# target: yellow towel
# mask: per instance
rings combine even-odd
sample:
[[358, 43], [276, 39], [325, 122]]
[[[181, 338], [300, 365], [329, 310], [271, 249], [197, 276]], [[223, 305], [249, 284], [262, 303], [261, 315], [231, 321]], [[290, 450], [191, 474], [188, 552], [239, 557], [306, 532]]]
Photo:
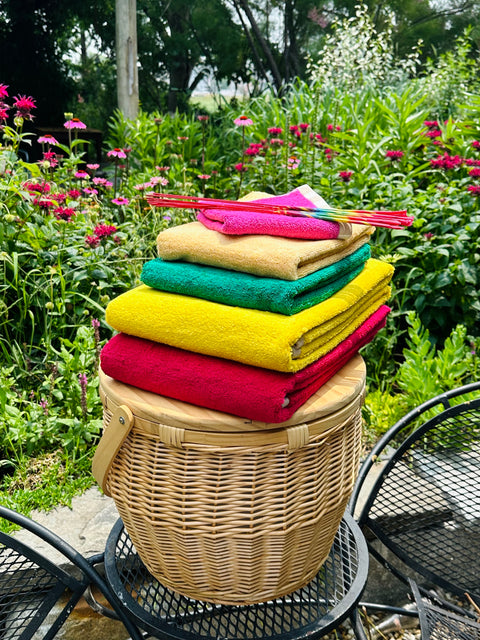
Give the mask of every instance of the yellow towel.
[[331, 350], [356, 329], [387, 300], [390, 294], [389, 283], [393, 273], [393, 266], [371, 258], [361, 273], [341, 290], [325, 301], [291, 316], [256, 310], [229, 306], [198, 298], [164, 292], [142, 285], [119, 296], [110, 302], [106, 310], [106, 321], [115, 330], [198, 353], [202, 353], [279, 371], [292, 372], [300, 370]]
[[157, 237], [158, 255], [165, 260], [179, 260], [250, 273], [254, 275], [292, 280], [296, 280], [333, 263], [352, 253], [367, 242], [375, 229], [371, 226], [351, 224], [351, 235], [345, 239], [322, 240], [312, 240], [296, 239], [265, 235], [229, 236], [207, 228], [199, 222], [192, 222], [164, 230]]

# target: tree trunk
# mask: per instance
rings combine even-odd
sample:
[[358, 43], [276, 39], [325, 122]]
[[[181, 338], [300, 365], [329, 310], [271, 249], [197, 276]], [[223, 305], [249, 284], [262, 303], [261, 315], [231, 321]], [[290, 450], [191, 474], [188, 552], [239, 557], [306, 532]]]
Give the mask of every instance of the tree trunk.
[[118, 107], [125, 117], [129, 119], [136, 119], [138, 115], [139, 96], [138, 91], [137, 44], [136, 15], [136, 0], [116, 0], [116, 49], [117, 71], [117, 91]]

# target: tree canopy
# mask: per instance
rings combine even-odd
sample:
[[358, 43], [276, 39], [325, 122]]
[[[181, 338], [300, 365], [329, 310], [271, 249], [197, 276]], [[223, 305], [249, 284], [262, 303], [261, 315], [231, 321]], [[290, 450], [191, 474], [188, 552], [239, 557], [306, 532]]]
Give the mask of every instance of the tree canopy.
[[[306, 54], [319, 52], [335, 18], [354, 15], [358, 0], [167, 0], [137, 0], [138, 47], [140, 102], [144, 110], [187, 109], [188, 99], [203, 78], [214, 77], [217, 82], [246, 82], [252, 87], [271, 85], [280, 93], [294, 78], [306, 78]], [[90, 113], [92, 120], [105, 120], [115, 107], [115, 0], [71, 0], [67, 3], [56, 0], [0, 0], [0, 81], [9, 85], [14, 93], [33, 95], [37, 101], [37, 121], [43, 124], [58, 124], [65, 111], [79, 110]], [[480, 0], [364, 0], [378, 30], [390, 23], [394, 28], [393, 36], [399, 56], [405, 55], [419, 40], [423, 40], [423, 58], [448, 50], [467, 25], [473, 25], [471, 36], [478, 49], [480, 38]]]

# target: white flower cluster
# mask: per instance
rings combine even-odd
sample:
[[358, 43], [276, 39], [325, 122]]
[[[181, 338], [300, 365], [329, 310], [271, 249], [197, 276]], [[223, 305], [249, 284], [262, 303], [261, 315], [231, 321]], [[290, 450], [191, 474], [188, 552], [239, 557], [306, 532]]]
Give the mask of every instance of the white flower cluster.
[[378, 34], [368, 12], [368, 7], [363, 3], [356, 6], [355, 17], [335, 21], [332, 26], [334, 30], [326, 38], [318, 60], [308, 59], [307, 64], [310, 79], [318, 84], [326, 91], [336, 89], [347, 91], [355, 91], [364, 87], [375, 87], [379, 88], [396, 87], [415, 74], [419, 61], [420, 43], [404, 59], [397, 59], [395, 55], [392, 34], [392, 24], [393, 16], [389, 15], [389, 22], [386, 29]]

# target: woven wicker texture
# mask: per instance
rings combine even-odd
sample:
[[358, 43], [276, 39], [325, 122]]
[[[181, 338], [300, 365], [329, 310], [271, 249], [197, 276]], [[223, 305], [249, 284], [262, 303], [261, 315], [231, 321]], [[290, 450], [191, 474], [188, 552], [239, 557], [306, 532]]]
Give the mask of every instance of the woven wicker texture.
[[[248, 434], [248, 444], [242, 447], [240, 433], [221, 434], [221, 444], [204, 443], [201, 433], [159, 424], [157, 430], [149, 429], [146, 421], [136, 420], [109, 469], [106, 490], [112, 497], [139, 555], [149, 570], [162, 584], [188, 597], [222, 604], [252, 604], [285, 595], [307, 584], [317, 573], [327, 556], [352, 490], [358, 467], [361, 444], [361, 418], [362, 391], [346, 407], [316, 421], [283, 429], [289, 433], [282, 443], [275, 436], [279, 429], [272, 431], [272, 443], [265, 443], [266, 433]], [[104, 424], [107, 432], [112, 416], [107, 394], [101, 393], [104, 404]], [[251, 444], [257, 435], [260, 445]], [[230, 446], [224, 444], [229, 438], [234, 444]]]

